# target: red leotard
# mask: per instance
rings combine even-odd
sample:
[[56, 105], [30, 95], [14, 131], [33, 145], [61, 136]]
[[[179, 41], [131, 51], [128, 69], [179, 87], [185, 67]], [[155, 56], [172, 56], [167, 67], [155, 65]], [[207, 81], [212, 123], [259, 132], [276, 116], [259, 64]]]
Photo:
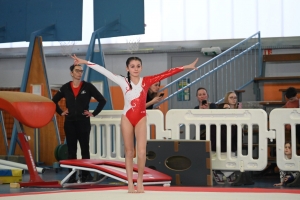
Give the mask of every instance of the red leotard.
[[121, 88], [123, 93], [125, 105], [124, 104], [123, 114], [127, 117], [131, 124], [135, 127], [142, 118], [146, 116], [146, 100], [148, 88], [154, 83], [171, 76], [180, 72], [184, 70], [183, 67], [178, 67], [170, 69], [162, 73], [155, 75], [151, 76], [141, 77], [139, 81], [135, 86], [131, 81], [132, 89], [130, 89], [129, 83], [126, 77], [120, 76], [121, 75], [116, 75], [112, 73], [105, 68], [99, 65], [89, 62], [87, 66], [99, 72], [114, 82], [118, 84]]

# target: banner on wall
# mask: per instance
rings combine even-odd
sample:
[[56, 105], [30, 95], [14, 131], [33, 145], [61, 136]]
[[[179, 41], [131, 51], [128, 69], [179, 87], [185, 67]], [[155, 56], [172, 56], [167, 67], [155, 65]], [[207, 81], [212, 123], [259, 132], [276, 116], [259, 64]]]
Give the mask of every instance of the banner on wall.
[[263, 55], [271, 55], [272, 53], [272, 49], [264, 49], [263, 51]]
[[[182, 91], [177, 94], [177, 100], [180, 101], [190, 101], [190, 87], [188, 87], [186, 88]], [[178, 90], [179, 90], [184, 87], [188, 85], [190, 83], [190, 79], [188, 78], [184, 78], [186, 79], [183, 79], [179, 81], [178, 80], [177, 86]]]

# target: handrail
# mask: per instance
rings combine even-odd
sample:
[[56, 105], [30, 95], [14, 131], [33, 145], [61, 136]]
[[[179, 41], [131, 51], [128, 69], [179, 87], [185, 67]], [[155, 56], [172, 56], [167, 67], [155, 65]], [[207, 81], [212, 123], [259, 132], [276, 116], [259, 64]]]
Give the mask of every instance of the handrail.
[[[227, 61], [220, 65], [214, 69], [203, 75], [197, 79], [185, 86], [181, 88], [167, 97], [163, 100], [156, 104], [155, 103], [155, 107], [158, 106], [166, 101], [175, 95], [194, 84], [203, 79], [211, 74], [212, 74], [216, 71], [220, 69], [227, 64], [233, 61], [237, 58], [243, 55], [255, 47], [259, 45], [258, 41], [257, 43], [256, 43], [241, 53], [240, 53]], [[203, 64], [198, 68], [205, 66], [205, 64]], [[167, 86], [163, 88], [159, 91], [165, 90], [163, 89], [167, 87]], [[244, 87], [241, 87], [237, 89], [239, 90], [243, 88]], [[185, 77], [186, 76], [182, 76], [180, 79], [183, 77]], [[172, 84], [174, 82], [173, 80]], [[178, 80], [177, 78], [176, 80]]]
[[[260, 65], [259, 59], [260, 60], [261, 53], [260, 32], [257, 32], [249, 37], [234, 45], [226, 50], [220, 54], [198, 66], [196, 70], [190, 71], [165, 86], [158, 91], [161, 92], [175, 85], [178, 81], [182, 80], [192, 74], [197, 76], [196, 72], [202, 69], [205, 70], [205, 67], [208, 67], [215, 62], [223, 62], [216, 66], [212, 69], [208, 69], [205, 73], [200, 75], [192, 80], [181, 88], [175, 90], [177, 91], [172, 91], [170, 95], [158, 103], [154, 105], [156, 107], [169, 100], [186, 89], [205, 79], [214, 75], [219, 70], [229, 65], [237, 66], [234, 61], [241, 59], [245, 56], [246, 57], [253, 52], [249, 52], [253, 50], [258, 50], [258, 56], [254, 55], [253, 58], [259, 60], [249, 66], [245, 66], [243, 69], [245, 70], [254, 69], [254, 74], [246, 74], [243, 76], [248, 76], [247, 79], [243, 79], [243, 83], [238, 83], [241, 85], [235, 85], [234, 88], [229, 89], [232, 90], [241, 89], [248, 85], [253, 81], [253, 77], [257, 77], [261, 74]], [[234, 52], [235, 55], [231, 55], [232, 51], [241, 50], [239, 47], [247, 42], [252, 39], [255, 39], [256, 41], [251, 42], [248, 47], [244, 47], [244, 49], [240, 52]], [[229, 52], [231, 57], [224, 61], [220, 59], [224, 56], [228, 56]], [[216, 101], [217, 103], [224, 99], [219, 97]], [[253, 38], [254, 36], [258, 36], [258, 38]], [[223, 91], [224, 95], [227, 91]], [[229, 80], [226, 80], [226, 85]], [[251, 81], [250, 79], [249, 75], [251, 77]]]
[[[246, 39], [245, 39], [233, 46], [226, 50], [220, 54], [216, 56], [208, 61], [197, 67], [197, 69], [199, 69], [203, 67], [208, 64], [209, 64], [214, 61], [228, 52], [229, 52], [234, 49], [234, 48], [239, 46], [243, 43], [257, 34], [261, 32], [258, 32], [254, 34]], [[163, 88], [162, 89], [161, 88], [159, 92], [164, 90], [166, 88], [173, 84], [173, 83], [178, 81], [183, 78], [194, 72], [195, 71], [189, 71], [189, 72], [179, 78], [168, 84]]]

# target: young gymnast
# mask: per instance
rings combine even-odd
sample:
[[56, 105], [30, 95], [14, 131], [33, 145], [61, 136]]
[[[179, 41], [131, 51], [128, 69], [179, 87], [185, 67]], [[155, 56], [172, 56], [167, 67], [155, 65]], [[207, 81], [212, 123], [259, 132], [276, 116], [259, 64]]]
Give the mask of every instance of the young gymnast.
[[[146, 133], [146, 99], [148, 88], [154, 83], [178, 73], [183, 71], [185, 69], [196, 69], [197, 58], [192, 64], [170, 69], [160, 74], [154, 75], [153, 76], [139, 77], [142, 69], [142, 62], [140, 58], [136, 57], [131, 57], [127, 59], [126, 63], [127, 77], [113, 74], [105, 68], [96, 64], [79, 58], [75, 55], [71, 57], [74, 59], [74, 64], [85, 64], [89, 67], [99, 72], [116, 83], [121, 87], [124, 97], [124, 107], [123, 114], [121, 118], [121, 129], [125, 146], [125, 160], [126, 172], [128, 179], [128, 192], [132, 193], [136, 192], [140, 193], [144, 193], [143, 176], [146, 159], [146, 146], [147, 142]], [[137, 160], [138, 170], [137, 189], [135, 192], [133, 181], [133, 168], [134, 146], [134, 132], [137, 143]]]

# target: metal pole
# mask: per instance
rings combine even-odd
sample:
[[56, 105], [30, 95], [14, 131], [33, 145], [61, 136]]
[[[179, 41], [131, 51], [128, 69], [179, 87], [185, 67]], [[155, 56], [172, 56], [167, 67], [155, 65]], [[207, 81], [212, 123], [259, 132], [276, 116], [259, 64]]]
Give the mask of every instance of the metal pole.
[[8, 146], [7, 135], [4, 122], [3, 114], [1, 110], [0, 111], [0, 123], [1, 121], [2, 132], [4, 140], [6, 153], [8, 153]]

